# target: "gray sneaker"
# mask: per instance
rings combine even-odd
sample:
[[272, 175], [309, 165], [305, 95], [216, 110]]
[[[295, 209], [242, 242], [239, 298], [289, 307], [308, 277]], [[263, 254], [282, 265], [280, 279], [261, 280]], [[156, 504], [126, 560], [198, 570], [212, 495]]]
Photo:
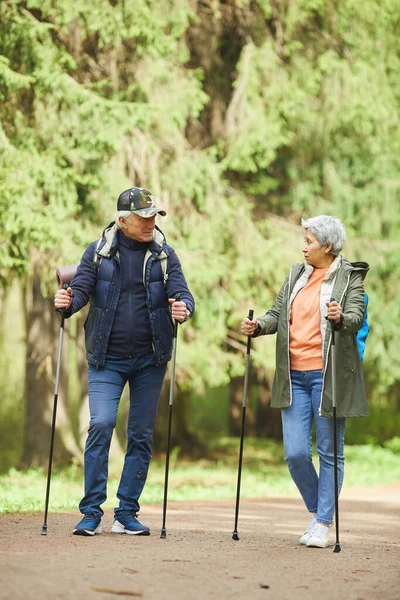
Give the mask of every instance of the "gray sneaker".
[[307, 547], [313, 547], [324, 548], [329, 545], [329, 527], [321, 523], [316, 522], [314, 526], [310, 536], [306, 544]]
[[300, 544], [305, 545], [306, 545], [311, 535], [313, 529], [316, 523], [316, 517], [313, 517], [310, 521], [306, 530], [300, 539]]

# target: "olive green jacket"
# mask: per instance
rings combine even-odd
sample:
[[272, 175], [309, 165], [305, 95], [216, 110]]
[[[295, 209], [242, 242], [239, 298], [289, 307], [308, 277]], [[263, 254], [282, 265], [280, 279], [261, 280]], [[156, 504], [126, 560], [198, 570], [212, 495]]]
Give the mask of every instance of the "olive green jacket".
[[[335, 328], [336, 386], [336, 404], [338, 417], [353, 417], [368, 416], [368, 411], [364, 384], [362, 364], [356, 340], [356, 333], [363, 323], [364, 309], [364, 292], [363, 281], [369, 269], [369, 265], [363, 262], [351, 263], [342, 257], [333, 283], [332, 296], [342, 307], [344, 321], [341, 329]], [[272, 392], [271, 407], [282, 408], [290, 406], [292, 401], [292, 393], [290, 377], [289, 335], [290, 298], [295, 283], [304, 272], [305, 268], [304, 264], [294, 264], [279, 293], [272, 308], [263, 316], [257, 318], [260, 327], [254, 336], [277, 333], [276, 348], [276, 368]], [[332, 376], [331, 353], [332, 329], [328, 326], [325, 332], [322, 349], [323, 359], [323, 387], [319, 412], [321, 416], [332, 416]]]

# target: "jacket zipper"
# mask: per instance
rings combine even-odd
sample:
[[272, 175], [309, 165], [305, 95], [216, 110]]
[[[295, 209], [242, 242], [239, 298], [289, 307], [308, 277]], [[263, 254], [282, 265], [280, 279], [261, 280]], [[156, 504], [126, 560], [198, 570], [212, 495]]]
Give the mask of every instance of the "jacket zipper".
[[[111, 332], [113, 321], [109, 325], [108, 330], [104, 332], [103, 338], [100, 347], [99, 352], [99, 356], [103, 356], [103, 348], [106, 348], [105, 341], [108, 343], [109, 337]], [[116, 296], [119, 297], [121, 286], [121, 281], [119, 281], [118, 289], [114, 283], [114, 289], [112, 293], [112, 300], [111, 304], [113, 307]], [[115, 255], [116, 265], [116, 270], [120, 265], [119, 258]], [[100, 364], [105, 364], [100, 357], [96, 364], [98, 369]], [[116, 280], [115, 271], [113, 274], [113, 279]]]
[[288, 365], [289, 386], [290, 396], [290, 401], [289, 406], [293, 405], [292, 404], [292, 386], [290, 372], [290, 346], [289, 348], [290, 342], [290, 312], [289, 308], [290, 300], [291, 278], [292, 272], [292, 268], [289, 273], [288, 288], [287, 313], [287, 343]]

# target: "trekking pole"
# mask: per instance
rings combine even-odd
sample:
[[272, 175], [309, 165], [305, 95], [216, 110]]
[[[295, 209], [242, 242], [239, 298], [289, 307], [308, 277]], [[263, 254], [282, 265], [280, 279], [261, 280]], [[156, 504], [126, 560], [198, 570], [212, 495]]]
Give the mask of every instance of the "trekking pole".
[[[335, 344], [335, 323], [331, 320], [331, 357], [332, 379], [332, 400], [333, 422], [334, 459], [334, 482], [335, 504], [335, 515], [336, 539], [333, 552], [337, 553], [341, 551], [339, 539], [339, 507], [338, 474], [337, 437], [336, 396], [336, 367]], [[331, 303], [335, 299], [331, 298]]]
[[[54, 442], [58, 397], [58, 392], [60, 372], [64, 329], [65, 311], [61, 309], [61, 317], [60, 330], [58, 354], [56, 373], [55, 391], [54, 395], [53, 410], [52, 421], [51, 436], [48, 468], [45, 506], [44, 521], [41, 534], [43, 535], [47, 535], [47, 521], [51, 476]], [[67, 290], [68, 284], [64, 284], [63, 288]]]
[[[167, 440], [166, 462], [165, 473], [164, 489], [163, 512], [163, 521], [160, 536], [161, 540], [166, 538], [166, 519], [167, 501], [168, 487], [169, 465], [170, 454], [171, 436], [172, 412], [173, 405], [174, 385], [175, 376], [176, 356], [177, 343], [178, 321], [175, 319], [174, 325], [171, 372], [170, 384], [169, 407], [168, 429]], [[175, 296], [176, 300], [180, 300], [180, 294]]]
[[[233, 530], [232, 539], [238, 541], [239, 539], [237, 528], [238, 520], [240, 496], [241, 478], [243, 451], [245, 425], [246, 411], [249, 373], [250, 361], [250, 356], [251, 336], [248, 336], [247, 341], [246, 362], [244, 383], [243, 404], [242, 410], [241, 433], [239, 456], [237, 487], [234, 532]], [[249, 321], [253, 319], [254, 311], [250, 308], [248, 317]]]
[[[54, 397], [50, 446], [48, 467], [44, 518], [44, 522], [42, 528], [41, 535], [47, 535], [47, 521], [51, 478], [53, 455], [56, 420], [58, 397], [58, 393], [60, 374], [62, 352], [62, 348], [64, 332], [65, 309], [61, 309], [61, 317], [59, 341], [57, 365], [56, 372], [55, 390]], [[59, 288], [67, 289], [72, 278], [76, 270], [77, 265], [68, 265], [70, 266], [58, 269], [56, 275]]]

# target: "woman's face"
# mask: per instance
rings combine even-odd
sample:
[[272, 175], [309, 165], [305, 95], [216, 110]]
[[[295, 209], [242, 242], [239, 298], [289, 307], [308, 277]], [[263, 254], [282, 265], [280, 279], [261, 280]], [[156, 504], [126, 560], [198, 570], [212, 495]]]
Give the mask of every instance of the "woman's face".
[[307, 263], [317, 268], [326, 268], [333, 262], [334, 256], [329, 253], [331, 249], [332, 245], [321, 246], [316, 236], [308, 229], [307, 229], [305, 234], [303, 250], [304, 257]]

